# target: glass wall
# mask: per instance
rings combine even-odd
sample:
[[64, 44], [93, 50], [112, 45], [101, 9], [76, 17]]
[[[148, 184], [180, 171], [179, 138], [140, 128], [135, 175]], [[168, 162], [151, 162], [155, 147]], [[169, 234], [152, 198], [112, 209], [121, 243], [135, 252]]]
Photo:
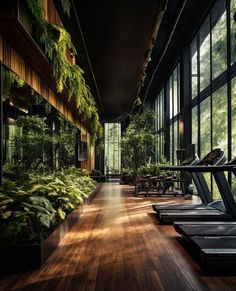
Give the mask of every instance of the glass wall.
[[227, 91], [227, 85], [225, 85], [213, 93], [212, 98], [212, 147], [215, 148], [222, 148], [225, 152], [227, 158], [228, 154], [227, 156], [228, 148], [228, 117], [227, 113], [228, 113]]
[[169, 124], [170, 122], [169, 131], [170, 135], [169, 152], [170, 162], [173, 164], [177, 164], [176, 151], [179, 147], [179, 128], [178, 115], [180, 111], [180, 65], [178, 64], [173, 71], [168, 81], [167, 86], [167, 93], [169, 101]]
[[235, 76], [232, 80], [231, 95], [231, 118], [232, 136], [231, 140], [232, 146], [232, 157], [236, 157], [236, 78]]
[[[236, 111], [236, 103], [234, 100], [234, 95], [236, 91], [235, 78], [231, 79], [233, 75], [231, 68], [227, 67], [229, 55], [227, 55], [231, 48], [232, 64], [234, 63], [235, 49], [232, 44], [235, 44], [235, 22], [233, 21], [233, 14], [232, 7], [235, 7], [236, 1], [231, 0], [231, 5], [227, 6], [227, 0], [217, 0], [194, 37], [190, 45], [191, 80], [192, 118], [192, 143], [196, 144], [198, 154], [202, 157], [208, 153], [212, 148], [222, 148], [225, 152], [227, 158], [231, 158], [236, 152], [233, 145], [236, 140], [236, 128], [234, 122]], [[214, 181], [210, 175], [205, 175], [211, 189], [214, 188], [215, 198], [219, 198], [219, 194]], [[227, 26], [227, 7], [231, 7], [230, 16], [231, 22]], [[227, 27], [231, 28], [231, 39], [227, 31]], [[232, 122], [228, 122], [231, 113]], [[229, 132], [232, 137], [229, 141]], [[232, 76], [227, 79], [227, 74]]]
[[236, 4], [236, 0], [231, 0], [230, 5], [230, 18], [231, 34], [231, 64], [234, 64], [236, 61], [236, 25], [234, 20], [234, 16]]
[[220, 74], [226, 70], [227, 66], [227, 36], [226, 9], [226, 5], [225, 0], [218, 0], [214, 6], [211, 12], [211, 17], [212, 37], [211, 35], [212, 43], [212, 77], [213, 79], [217, 78]]
[[155, 128], [157, 135], [156, 157], [156, 161], [160, 161], [164, 155], [164, 87], [160, 92], [155, 100], [155, 106], [156, 124], [156, 128]]
[[199, 65], [200, 77], [200, 91], [204, 90], [210, 83], [210, 17], [208, 16], [202, 26], [199, 32], [199, 55], [200, 61]]
[[197, 39], [195, 36], [195, 38], [192, 42], [190, 47], [191, 61], [191, 92], [192, 98], [196, 97], [198, 93], [198, 67], [199, 69], [198, 62], [198, 56], [197, 43]]
[[120, 123], [105, 123], [105, 173], [106, 175], [115, 174], [120, 174], [121, 160], [120, 144], [121, 132], [121, 127]]
[[204, 157], [211, 149], [211, 99], [209, 96], [208, 98], [201, 102], [200, 105], [200, 141], [199, 145], [200, 151], [200, 157]]
[[24, 172], [51, 172], [57, 168], [62, 168], [75, 165], [75, 151], [77, 138], [79, 130], [73, 125], [61, 114], [35, 91], [30, 87], [18, 76], [3, 66], [3, 72], [2, 76], [3, 88], [2, 94], [3, 108], [3, 175], [17, 177], [17, 174]]
[[192, 140], [192, 144], [195, 144], [196, 146], [196, 152], [198, 152], [198, 142], [199, 144], [198, 139], [198, 106], [194, 106], [196, 107], [192, 108], [192, 127], [191, 131], [192, 135], [191, 140]]

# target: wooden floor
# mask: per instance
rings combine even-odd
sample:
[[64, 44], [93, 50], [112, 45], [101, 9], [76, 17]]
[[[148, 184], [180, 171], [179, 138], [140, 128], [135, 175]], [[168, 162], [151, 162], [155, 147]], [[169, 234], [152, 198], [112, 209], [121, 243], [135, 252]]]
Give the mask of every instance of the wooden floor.
[[[64, 290], [103, 290], [110, 291], [117, 290], [121, 291], [130, 290], [150, 291], [155, 290], [215, 290], [236, 290], [236, 276], [207, 276], [202, 274], [198, 266], [177, 239], [178, 237], [172, 226], [159, 225], [151, 208], [151, 204], [156, 201], [164, 203], [173, 202], [174, 198], [156, 198], [132, 197], [133, 188], [129, 186], [122, 186], [117, 184], [107, 183], [102, 188], [96, 199], [88, 206], [82, 215], [79, 223], [68, 234], [62, 244], [54, 253], [40, 270], [8, 276], [0, 277], [0, 290]], [[180, 198], [174, 199], [179, 202], [191, 202]]]

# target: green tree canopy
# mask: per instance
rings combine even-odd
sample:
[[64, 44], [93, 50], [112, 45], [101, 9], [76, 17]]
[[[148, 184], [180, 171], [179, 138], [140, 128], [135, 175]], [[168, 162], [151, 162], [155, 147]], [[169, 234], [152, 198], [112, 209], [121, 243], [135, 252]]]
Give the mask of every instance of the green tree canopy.
[[121, 139], [121, 147], [122, 165], [123, 169], [127, 169], [133, 172], [136, 177], [137, 175], [138, 168], [145, 164], [149, 161], [149, 157], [153, 155], [156, 143], [155, 124], [155, 115], [153, 111], [149, 111], [139, 115], [133, 115], [127, 128]]

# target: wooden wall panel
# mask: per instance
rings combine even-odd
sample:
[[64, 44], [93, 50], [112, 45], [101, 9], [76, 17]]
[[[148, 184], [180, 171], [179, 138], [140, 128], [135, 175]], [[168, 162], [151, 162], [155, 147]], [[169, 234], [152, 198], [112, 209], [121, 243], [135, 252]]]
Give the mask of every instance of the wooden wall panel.
[[3, 39], [1, 35], [0, 36], [0, 61], [4, 60], [3, 59]]
[[[47, 86], [44, 82], [25, 62], [21, 57], [14, 49], [10, 47], [8, 43], [0, 35], [0, 59], [6, 66], [17, 74], [30, 86], [46, 100], [67, 118], [71, 122], [81, 130], [82, 136], [84, 136], [84, 141], [88, 142], [90, 148], [88, 137], [89, 139], [89, 134], [87, 128], [81, 122], [72, 112], [68, 106], [68, 105], [64, 103], [62, 99], [60, 99], [60, 95], [56, 94], [52, 89]], [[89, 157], [89, 161], [82, 162], [82, 168], [86, 169], [90, 172], [93, 168]]]
[[44, 0], [43, 4], [45, 15], [46, 20], [51, 23], [61, 26], [63, 26], [61, 20], [57, 11], [54, 3], [53, 0]]

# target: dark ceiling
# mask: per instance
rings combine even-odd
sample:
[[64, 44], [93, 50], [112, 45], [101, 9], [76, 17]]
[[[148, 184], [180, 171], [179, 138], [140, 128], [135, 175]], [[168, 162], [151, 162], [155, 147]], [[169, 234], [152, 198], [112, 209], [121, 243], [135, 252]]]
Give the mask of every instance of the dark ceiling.
[[151, 37], [156, 14], [162, 1], [154, 0], [130, 0], [110, 1], [106, 0], [100, 1], [95, 1], [82, 0], [78, 1], [74, 1], [74, 3], [82, 31], [96, 81], [100, 97], [103, 110], [102, 115], [104, 120], [112, 121], [113, 120], [122, 120], [128, 113], [134, 100], [137, 87], [147, 50], [148, 45]]
[[[155, 98], [164, 84], [176, 64], [180, 59], [184, 49], [188, 47], [199, 26], [215, 0], [179, 0], [173, 1], [169, 0], [162, 21], [151, 56], [153, 62], [150, 62], [146, 71], [147, 76], [145, 80], [145, 84], [140, 93], [140, 96], [142, 100], [146, 98], [150, 100]], [[177, 24], [172, 37], [167, 47], [166, 45], [169, 37], [177, 19], [178, 19]], [[157, 66], [157, 69], [152, 82], [151, 82], [151, 78]], [[162, 54], [166, 47], [166, 51], [162, 59]], [[152, 85], [148, 87], [150, 81]]]
[[[99, 1], [79, 0], [71, 0], [71, 10], [70, 17], [66, 17], [59, 6], [60, 13], [78, 51], [77, 58], [78, 64], [84, 69], [86, 82], [88, 83], [95, 98], [103, 121], [123, 121], [131, 109], [137, 94], [143, 99], [155, 97], [159, 88], [167, 78], [177, 59], [184, 47], [190, 40], [200, 21], [214, 0], [127, 0], [113, 1], [103, 0]], [[152, 45], [151, 61], [145, 71], [146, 75], [144, 87], [140, 87], [141, 72], [144, 67], [151, 41], [154, 37], [155, 41]], [[157, 35], [154, 33], [157, 21], [161, 19], [160, 11], [164, 8], [166, 2], [167, 4]], [[162, 55], [177, 19], [178, 21], [173, 36], [162, 59]], [[149, 87], [150, 79], [158, 63], [158, 69]], [[59, 2], [54, 1], [57, 6]]]

